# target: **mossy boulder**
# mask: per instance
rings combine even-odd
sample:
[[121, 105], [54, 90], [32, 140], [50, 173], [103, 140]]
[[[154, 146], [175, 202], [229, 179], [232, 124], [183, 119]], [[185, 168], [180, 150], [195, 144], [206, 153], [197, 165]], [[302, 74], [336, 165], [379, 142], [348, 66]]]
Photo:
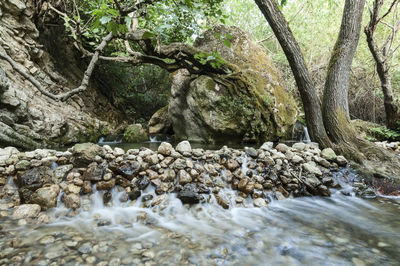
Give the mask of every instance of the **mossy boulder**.
[[[230, 75], [238, 77], [234, 79], [226, 75], [192, 75], [186, 70], [179, 70], [171, 75], [172, 84], [168, 110], [170, 120], [177, 139], [188, 139], [192, 141], [217, 142], [230, 140], [235, 141], [260, 142], [266, 140], [273, 140], [284, 139], [291, 134], [297, 116], [298, 110], [294, 98], [283, 88], [281, 79], [277, 70], [262, 48], [253, 42], [249, 34], [235, 27], [218, 26], [208, 31], [194, 43], [196, 47], [209, 53], [218, 52], [226, 63], [236, 65], [239, 71]], [[228, 36], [232, 36], [230, 47], [226, 46], [218, 36]]]
[[166, 106], [156, 111], [158, 112], [154, 113], [150, 120], [148, 125], [149, 127], [149, 133], [150, 135], [157, 134], [173, 134], [172, 125], [168, 115], [168, 106]]
[[143, 128], [141, 124], [132, 124], [127, 127], [124, 133], [123, 138], [125, 142], [134, 143], [136, 143], [146, 141], [148, 140], [148, 136], [146, 132]]

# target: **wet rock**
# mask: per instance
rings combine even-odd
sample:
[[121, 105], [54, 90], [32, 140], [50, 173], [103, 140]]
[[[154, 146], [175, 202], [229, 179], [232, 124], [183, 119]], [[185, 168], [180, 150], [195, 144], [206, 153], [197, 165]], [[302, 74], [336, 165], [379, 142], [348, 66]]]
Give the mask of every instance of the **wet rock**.
[[178, 172], [178, 176], [179, 184], [184, 185], [188, 183], [192, 182], [192, 178], [185, 170], [181, 170]]
[[41, 209], [41, 207], [37, 204], [22, 204], [24, 205], [16, 206], [14, 209], [13, 215], [13, 219], [18, 219], [31, 218], [35, 217], [40, 213]]
[[152, 200], [153, 199], [153, 195], [149, 194], [145, 195], [142, 197], [142, 202], [146, 202]]
[[130, 186], [131, 184], [131, 182], [127, 179], [121, 176], [122, 175], [117, 175], [116, 180], [116, 184], [117, 184], [125, 188]]
[[91, 253], [92, 249], [92, 247], [91, 243], [87, 242], [85, 243], [83, 243], [78, 249], [78, 251], [82, 254], [86, 254]]
[[82, 177], [84, 180], [93, 181], [99, 181], [103, 179], [104, 172], [104, 168], [100, 165], [99, 165], [95, 162], [89, 164], [87, 170], [83, 173]]
[[129, 191], [128, 196], [130, 200], [135, 200], [141, 196], [141, 191], [139, 189], [135, 188], [130, 192]]
[[81, 201], [79, 195], [75, 194], [67, 194], [63, 195], [63, 201], [66, 207], [74, 210], [80, 208], [81, 204]]
[[152, 180], [159, 178], [157, 177], [159, 177], [158, 173], [152, 170], [148, 169], [147, 171], [146, 169], [146, 173], [151, 181]]
[[131, 162], [126, 162], [122, 164], [119, 166], [117, 166], [110, 164], [109, 167], [113, 172], [118, 174], [121, 175], [129, 180], [132, 180], [133, 177], [140, 172], [141, 168], [141, 166], [139, 162], [138, 161], [135, 161]]
[[369, 188], [360, 191], [356, 194], [362, 197], [363, 198], [368, 199], [375, 198], [376, 196], [376, 194], [374, 190], [370, 188]]
[[173, 148], [171, 144], [166, 142], [162, 142], [158, 148], [158, 153], [164, 155], [164, 156], [168, 156], [170, 155]]
[[256, 198], [254, 201], [254, 206], [257, 207], [267, 207], [267, 202], [262, 198]]
[[193, 184], [186, 184], [183, 189], [178, 193], [177, 198], [179, 198], [182, 202], [184, 204], [196, 204], [200, 202], [200, 197], [198, 193], [198, 191], [195, 185]]
[[321, 185], [319, 186], [318, 186], [317, 190], [319, 195], [323, 196], [328, 197], [331, 195], [330, 190], [325, 185]]
[[305, 163], [302, 165], [303, 169], [312, 174], [314, 174], [318, 176], [322, 176], [322, 172], [321, 171], [314, 162], [310, 161], [312, 162]]
[[166, 194], [162, 194], [164, 195], [161, 195], [157, 197], [151, 202], [151, 206], [155, 206], [160, 205], [164, 200], [165, 202], [166, 196]]
[[108, 181], [102, 181], [98, 182], [96, 188], [99, 190], [110, 190], [115, 186], [116, 180], [114, 179], [112, 179]]
[[103, 198], [103, 203], [106, 204], [110, 202], [112, 198], [112, 194], [108, 191], [104, 193]]
[[76, 144], [71, 150], [73, 157], [73, 164], [77, 167], [84, 167], [94, 161], [95, 157], [98, 156], [103, 156], [104, 152], [102, 148], [98, 145], [91, 143], [83, 143], [81, 144]]
[[337, 156], [335, 152], [334, 153], [333, 149], [329, 148], [326, 148], [322, 150], [321, 153], [322, 158], [323, 158], [329, 161], [333, 161], [335, 160]]
[[182, 154], [187, 153], [191, 153], [192, 150], [189, 141], [183, 141], [179, 143], [177, 144], [179, 145], [177, 145], [175, 150], [180, 153]]
[[150, 183], [150, 179], [146, 176], [144, 176], [140, 178], [135, 182], [137, 183], [135, 183], [137, 187], [139, 190], [143, 190], [147, 188], [147, 187]]
[[30, 203], [32, 203], [40, 205], [42, 210], [46, 210], [51, 208], [56, 207], [57, 202], [57, 198], [60, 191], [60, 187], [57, 185], [52, 185], [48, 187], [44, 187], [40, 188], [33, 193], [30, 200]]
[[51, 170], [50, 168], [45, 166], [40, 166], [42, 167], [33, 168], [28, 170], [24, 173], [21, 175], [17, 175], [17, 184], [19, 187], [30, 186], [28, 185], [38, 184], [43, 185], [41, 184], [47, 183], [50, 181], [51, 177]]
[[93, 189], [90, 181], [84, 181], [83, 184], [82, 188], [82, 192], [85, 194], [88, 194], [93, 192]]
[[251, 147], [245, 147], [245, 153], [249, 156], [253, 158], [257, 158], [258, 154], [257, 150]]
[[305, 182], [307, 185], [313, 188], [315, 188], [321, 184], [321, 182], [317, 177], [313, 175], [309, 175], [306, 179]]
[[217, 201], [217, 203], [225, 209], [229, 209], [229, 203], [230, 203], [228, 199], [223, 195], [220, 193], [219, 193], [215, 195], [215, 197]]

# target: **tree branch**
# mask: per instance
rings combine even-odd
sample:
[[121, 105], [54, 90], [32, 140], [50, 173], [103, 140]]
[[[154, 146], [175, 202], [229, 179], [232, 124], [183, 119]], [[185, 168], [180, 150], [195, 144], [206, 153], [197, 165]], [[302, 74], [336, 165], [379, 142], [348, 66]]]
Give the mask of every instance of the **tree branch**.
[[104, 37], [100, 45], [96, 49], [88, 66], [84, 74], [81, 84], [76, 88], [63, 94], [56, 95], [49, 92], [45, 89], [42, 86], [33, 76], [28, 73], [21, 67], [6, 53], [0, 52], [0, 57], [10, 63], [14, 70], [16, 71], [29, 81], [43, 94], [54, 100], [59, 101], [65, 101], [74, 95], [84, 91], [87, 89], [91, 75], [98, 60], [101, 52], [111, 40], [113, 37], [112, 33], [110, 33]]

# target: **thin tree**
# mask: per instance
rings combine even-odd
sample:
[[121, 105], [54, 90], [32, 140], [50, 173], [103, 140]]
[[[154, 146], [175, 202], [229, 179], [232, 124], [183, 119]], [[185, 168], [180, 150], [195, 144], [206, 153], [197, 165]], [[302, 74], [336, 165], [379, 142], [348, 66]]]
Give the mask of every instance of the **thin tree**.
[[[373, 9], [369, 8], [370, 14], [370, 20], [364, 31], [367, 37], [368, 46], [371, 53], [372, 54], [376, 64], [376, 69], [379, 77], [384, 98], [384, 105], [386, 116], [386, 126], [391, 129], [396, 129], [400, 128], [399, 122], [400, 118], [399, 110], [394, 101], [394, 95], [392, 87], [390, 71], [391, 67], [391, 59], [396, 51], [400, 47], [400, 43], [395, 46], [393, 44], [396, 34], [400, 29], [400, 18], [397, 17], [397, 11], [399, 0], [392, 1], [387, 11], [381, 16], [381, 12], [385, 1], [383, 0], [375, 0], [373, 4]], [[380, 23], [390, 28], [390, 31], [387, 37], [381, 46], [379, 48], [375, 35], [377, 28]], [[393, 22], [391, 25], [383, 21], [394, 9], [394, 17]]]

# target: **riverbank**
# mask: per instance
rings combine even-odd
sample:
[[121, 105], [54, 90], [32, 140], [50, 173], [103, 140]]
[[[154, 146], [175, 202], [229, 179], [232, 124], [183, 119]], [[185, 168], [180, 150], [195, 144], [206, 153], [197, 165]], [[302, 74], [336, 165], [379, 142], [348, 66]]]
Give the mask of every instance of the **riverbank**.
[[[227, 147], [214, 151], [199, 149], [192, 149], [189, 142], [183, 141], [173, 148], [171, 144], [164, 142], [154, 151], [144, 148], [125, 151], [120, 148], [112, 148], [107, 145], [101, 147], [95, 144], [78, 144], [64, 152], [49, 150], [39, 150], [21, 153], [15, 148], [2, 149], [0, 154], [0, 186], [2, 186], [2, 216], [11, 215], [15, 218], [27, 218], [36, 217], [39, 213], [62, 204], [78, 213], [83, 204], [80, 196], [92, 194], [96, 190], [103, 191], [103, 200], [105, 204], [113, 200], [110, 191], [114, 188], [123, 193], [119, 201], [136, 201], [148, 187], [152, 187], [158, 195], [154, 198], [149, 198], [142, 204], [150, 206], [160, 205], [169, 193], [176, 193], [183, 204], [195, 204], [208, 201], [214, 196], [217, 200], [218, 204], [227, 209], [233, 206], [243, 206], [247, 198], [252, 200], [251, 206], [262, 207], [267, 206], [271, 197], [275, 199], [313, 195], [330, 196], [330, 188], [341, 188], [339, 184], [331, 177], [346, 166], [348, 161], [342, 156], [337, 156], [332, 149], [320, 150], [316, 144], [297, 143], [290, 147], [284, 144], [264, 143], [259, 149], [249, 148], [242, 150], [231, 149]], [[235, 192], [230, 196], [223, 191], [228, 188]], [[373, 196], [374, 192], [365, 188], [363, 192]], [[10, 188], [15, 184], [15, 189]]]

